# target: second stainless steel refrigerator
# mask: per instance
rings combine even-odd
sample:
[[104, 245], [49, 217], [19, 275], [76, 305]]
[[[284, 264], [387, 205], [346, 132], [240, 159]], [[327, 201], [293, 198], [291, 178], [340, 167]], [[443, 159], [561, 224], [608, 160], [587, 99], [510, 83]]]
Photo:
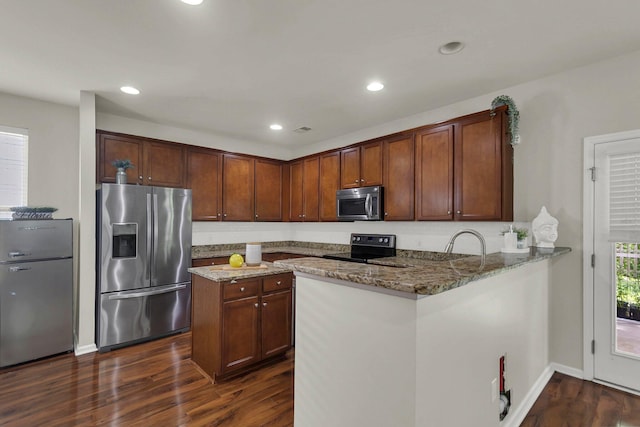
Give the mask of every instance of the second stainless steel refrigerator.
[[101, 351], [186, 330], [190, 328], [191, 290], [191, 278], [188, 272], [191, 262], [191, 190], [119, 184], [102, 184], [97, 191], [97, 257], [96, 334], [98, 347]]

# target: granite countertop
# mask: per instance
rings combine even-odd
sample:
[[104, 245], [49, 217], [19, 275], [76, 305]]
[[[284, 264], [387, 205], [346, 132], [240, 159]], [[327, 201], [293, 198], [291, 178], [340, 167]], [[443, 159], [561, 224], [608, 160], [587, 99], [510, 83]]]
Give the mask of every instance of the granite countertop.
[[485, 265], [481, 268], [481, 257], [476, 255], [466, 256], [454, 254], [453, 259], [445, 260], [446, 254], [434, 253], [440, 255], [436, 260], [425, 257], [400, 256], [376, 259], [364, 264], [309, 257], [275, 261], [274, 266], [285, 268], [312, 275], [421, 295], [433, 295], [462, 286], [470, 282], [493, 276], [526, 264], [540, 261], [570, 252], [571, 248], [561, 247], [550, 249], [541, 249], [532, 246], [528, 254], [493, 253], [486, 256]]
[[283, 273], [290, 273], [292, 269], [287, 267], [275, 266], [269, 262], [261, 262], [267, 268], [243, 268], [223, 270], [220, 266], [213, 267], [207, 266], [190, 268], [188, 271], [193, 274], [196, 274], [209, 280], [217, 282], [229, 282], [234, 280], [259, 277]]
[[[261, 243], [261, 253], [274, 253], [283, 252], [314, 257], [321, 257], [326, 254], [340, 252], [350, 252], [350, 245], [342, 244], [330, 244], [307, 242], [283, 241], [281, 242], [265, 242]], [[216, 245], [204, 245], [192, 247], [192, 259], [197, 259], [229, 256], [234, 253], [245, 254], [246, 244], [218, 244]]]

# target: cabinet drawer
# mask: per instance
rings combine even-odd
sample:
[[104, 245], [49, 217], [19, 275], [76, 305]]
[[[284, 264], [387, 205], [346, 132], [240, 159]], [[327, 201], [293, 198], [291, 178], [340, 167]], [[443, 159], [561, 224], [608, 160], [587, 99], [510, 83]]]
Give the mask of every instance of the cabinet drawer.
[[239, 281], [235, 283], [227, 283], [224, 285], [223, 296], [224, 300], [236, 299], [245, 297], [254, 296], [258, 294], [260, 279], [250, 280]]
[[223, 265], [228, 264], [229, 259], [228, 255], [224, 257], [218, 257], [204, 258], [192, 259], [192, 267], [196, 267], [216, 265]]
[[263, 278], [263, 292], [267, 292], [283, 290], [291, 289], [292, 285], [292, 273], [284, 273]]

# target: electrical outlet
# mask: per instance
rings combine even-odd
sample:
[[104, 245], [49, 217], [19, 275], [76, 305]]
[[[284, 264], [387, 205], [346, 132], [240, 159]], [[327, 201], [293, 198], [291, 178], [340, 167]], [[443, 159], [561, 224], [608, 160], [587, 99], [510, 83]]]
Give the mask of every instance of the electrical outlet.
[[492, 403], [496, 401], [497, 400], [499, 395], [498, 390], [498, 380], [499, 379], [495, 378], [491, 381], [491, 401]]

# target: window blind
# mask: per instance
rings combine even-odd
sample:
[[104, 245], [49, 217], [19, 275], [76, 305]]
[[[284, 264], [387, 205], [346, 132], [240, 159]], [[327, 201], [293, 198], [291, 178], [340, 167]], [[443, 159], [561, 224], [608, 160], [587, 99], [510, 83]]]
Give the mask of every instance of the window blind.
[[640, 241], [640, 152], [611, 155], [609, 159], [609, 226], [610, 240], [620, 242]]
[[0, 126], [0, 218], [10, 218], [11, 214], [10, 207], [27, 205], [28, 154], [28, 131], [24, 129], [13, 128]]

